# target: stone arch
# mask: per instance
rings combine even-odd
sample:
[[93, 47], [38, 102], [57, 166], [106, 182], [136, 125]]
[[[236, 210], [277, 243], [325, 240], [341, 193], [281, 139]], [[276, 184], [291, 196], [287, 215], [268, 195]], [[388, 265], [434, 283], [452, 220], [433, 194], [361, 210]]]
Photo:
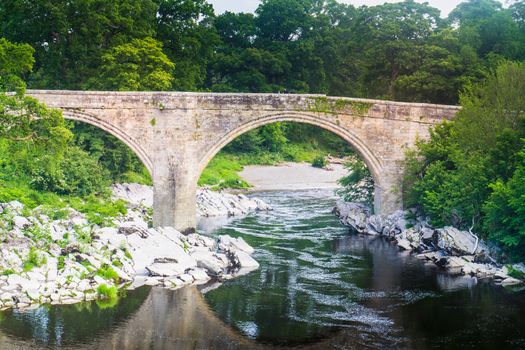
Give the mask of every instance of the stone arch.
[[243, 134], [253, 129], [269, 124], [277, 122], [294, 122], [308, 124], [316, 126], [332, 132], [350, 144], [369, 168], [376, 184], [377, 185], [381, 184], [381, 172], [382, 166], [379, 160], [365, 143], [356, 135], [349, 130], [316, 115], [304, 113], [279, 113], [269, 115], [249, 121], [224, 135], [217, 144], [210, 149], [200, 161], [198, 170], [196, 175], [197, 179], [208, 164], [219, 151], [232, 141]]
[[144, 149], [131, 137], [125, 132], [116, 126], [89, 114], [79, 111], [63, 110], [62, 113], [65, 119], [79, 121], [95, 126], [116, 137], [133, 151], [141, 161], [147, 169], [152, 177], [154, 168], [151, 160]]

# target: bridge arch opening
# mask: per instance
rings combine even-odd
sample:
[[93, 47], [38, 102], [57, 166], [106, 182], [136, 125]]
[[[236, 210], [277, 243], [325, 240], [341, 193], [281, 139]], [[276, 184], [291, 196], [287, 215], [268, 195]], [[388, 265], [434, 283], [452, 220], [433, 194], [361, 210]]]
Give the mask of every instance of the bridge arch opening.
[[211, 148], [207, 152], [199, 164], [197, 174], [200, 178], [200, 175], [216, 155], [229, 144], [240, 136], [263, 126], [282, 122], [304, 124], [310, 125], [330, 132], [347, 142], [369, 169], [374, 181], [378, 186], [381, 182], [381, 165], [379, 160], [373, 153], [369, 147], [353, 133], [339, 125], [333, 123], [313, 115], [305, 114], [288, 113], [286, 114], [279, 114], [271, 115], [254, 120], [243, 125], [229, 132], [225, 135]]
[[[308, 162], [314, 166], [316, 155], [322, 155], [323, 160], [329, 155], [345, 163], [349, 161], [360, 164], [369, 173], [368, 178], [372, 179], [366, 184], [371, 185], [372, 197], [380, 191], [379, 183], [381, 179], [380, 164], [369, 148], [356, 135], [336, 124], [331, 123], [314, 116], [294, 114], [277, 114], [258, 119], [229, 132], [215, 145], [207, 153], [198, 166], [199, 185], [211, 185], [210, 180], [218, 180], [213, 178], [213, 168], [220, 164], [225, 155], [235, 155], [229, 152], [235, 151], [235, 146], [246, 146], [253, 148], [251, 144], [245, 145], [251, 140], [265, 144], [265, 140], [260, 140], [265, 128], [278, 125], [284, 127], [287, 141], [291, 141], [291, 146], [295, 146], [301, 135], [292, 136], [294, 131], [306, 131], [307, 137], [306, 143], [310, 142], [309, 156], [297, 159], [286, 150], [272, 150], [280, 154], [280, 157], [273, 158], [263, 156], [262, 163], [275, 161]], [[240, 154], [240, 165], [250, 165], [250, 159], [246, 159], [246, 155]], [[245, 187], [246, 183], [241, 179], [233, 177], [233, 181], [241, 181], [239, 188]], [[229, 179], [223, 179], [225, 188], [232, 187]], [[379, 196], [375, 196], [371, 204], [377, 208]], [[255, 163], [261, 163], [261, 155], [255, 155]], [[337, 172], [341, 178], [349, 174], [347, 169], [343, 175], [341, 170]], [[267, 146], [266, 153], [274, 153]], [[326, 177], [334, 177], [328, 171]], [[265, 190], [264, 186], [255, 189]], [[332, 141], [332, 146], [325, 141]]]
[[133, 140], [127, 133], [115, 126], [101, 119], [95, 117], [89, 114], [78, 111], [63, 110], [62, 114], [65, 119], [75, 122], [79, 122], [90, 125], [94, 128], [93, 130], [101, 130], [116, 138], [130, 149], [146, 168], [151, 177], [153, 173], [154, 168], [151, 160], [144, 149], [140, 145], [137, 141]]

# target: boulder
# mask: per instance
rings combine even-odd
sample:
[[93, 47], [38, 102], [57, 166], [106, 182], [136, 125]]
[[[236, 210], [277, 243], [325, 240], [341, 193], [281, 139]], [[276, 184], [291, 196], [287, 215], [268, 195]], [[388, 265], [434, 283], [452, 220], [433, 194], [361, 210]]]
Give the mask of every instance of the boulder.
[[523, 283], [523, 281], [510, 277], [502, 281], [501, 284], [503, 286], [509, 286], [518, 285]]
[[194, 268], [187, 272], [194, 278], [194, 283], [198, 285], [200, 284], [204, 284], [210, 280], [210, 276], [205, 272], [207, 271], [201, 268]]
[[448, 226], [441, 229], [437, 229], [437, 247], [445, 251], [449, 254], [458, 256], [463, 255], [480, 254], [488, 250], [481, 240], [480, 240], [476, 246], [476, 239], [468, 232], [459, 230], [453, 227]]
[[210, 253], [203, 252], [199, 252], [193, 256], [197, 262], [197, 266], [206, 270], [209, 275], [216, 276], [220, 276], [223, 274], [223, 270], [227, 267], [222, 260], [218, 259], [213, 253], [209, 252]]
[[21, 216], [16, 216], [12, 218], [13, 225], [15, 228], [24, 229], [29, 227], [32, 225], [30, 220], [28, 218]]
[[222, 235], [217, 239], [218, 245], [220, 250], [225, 251], [230, 251], [228, 250], [237, 251], [242, 251], [248, 254], [254, 254], [254, 248], [247, 244], [242, 237], [237, 238], [233, 238], [228, 235]]
[[407, 223], [405, 217], [405, 211], [398, 210], [384, 219], [382, 234], [389, 237], [394, 237], [402, 232], [406, 229]]
[[383, 219], [380, 215], [372, 215], [368, 220], [367, 224], [368, 224], [366, 229], [367, 233], [367, 234], [374, 235], [378, 235], [382, 234], [384, 226]]
[[239, 250], [240, 251], [235, 251], [234, 254], [236, 255], [238, 263], [239, 264], [241, 268], [259, 268], [259, 263], [252, 257], [247, 253], [243, 251]]
[[170, 277], [182, 275], [185, 272], [184, 267], [176, 262], [168, 262], [164, 263], [160, 262], [156, 262], [146, 267], [151, 276], [166, 277]]
[[371, 211], [369, 207], [363, 204], [359, 203], [351, 203], [340, 201], [336, 205], [332, 212], [337, 215], [343, 225], [351, 227], [359, 233], [365, 233], [368, 224], [367, 219], [371, 215]]

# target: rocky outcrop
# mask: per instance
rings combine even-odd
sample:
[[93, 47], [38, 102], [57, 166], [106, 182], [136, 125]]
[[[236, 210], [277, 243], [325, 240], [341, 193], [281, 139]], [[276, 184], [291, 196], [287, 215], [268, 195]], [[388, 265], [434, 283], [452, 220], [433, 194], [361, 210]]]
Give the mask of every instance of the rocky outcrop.
[[[352, 228], [356, 232], [369, 235], [381, 235], [395, 243], [403, 250], [412, 252], [419, 259], [431, 262], [443, 268], [447, 269], [450, 273], [476, 276], [482, 278], [492, 278], [503, 285], [509, 285], [520, 284], [524, 282], [525, 268], [522, 264], [503, 266], [498, 264], [490, 255], [490, 251], [487, 245], [476, 236], [468, 231], [459, 230], [453, 227], [433, 228], [426, 217], [417, 216], [416, 210], [398, 211], [389, 216], [371, 215], [371, 210], [365, 205], [358, 203], [349, 203], [340, 201], [332, 211], [340, 218], [341, 223]], [[413, 217], [409, 225], [407, 217]]]
[[[197, 210], [197, 215], [201, 217], [234, 216], [238, 216], [245, 215], [253, 211], [265, 211], [272, 210], [270, 206], [259, 199], [255, 198], [250, 198], [242, 194], [231, 194], [223, 192], [212, 191], [208, 189], [198, 189], [196, 194]], [[125, 183], [126, 184], [116, 184], [111, 187], [115, 198], [124, 200], [132, 204], [148, 207], [153, 207], [153, 190], [151, 186]]]
[[[255, 251], [241, 238], [220, 236], [217, 240], [197, 234], [184, 235], [170, 227], [151, 228], [148, 224], [151, 220], [148, 208], [150, 189], [140, 185], [116, 186], [117, 197], [131, 201], [126, 214], [116, 218], [105, 227], [90, 223], [82, 213], [69, 209], [65, 218], [54, 220], [50, 218], [51, 213], [40, 208], [30, 210], [17, 201], [0, 204], [0, 237], [3, 242], [0, 248], [0, 309], [15, 307], [24, 308], [45, 303], [56, 304], [66, 304], [106, 297], [104, 290], [124, 287], [135, 288], [143, 284], [160, 286], [173, 289], [192, 284], [203, 284], [212, 279], [224, 280], [246, 273], [259, 267], [258, 263], [250, 256]], [[240, 201], [235, 203], [237, 212], [267, 207], [261, 202], [239, 197]]]

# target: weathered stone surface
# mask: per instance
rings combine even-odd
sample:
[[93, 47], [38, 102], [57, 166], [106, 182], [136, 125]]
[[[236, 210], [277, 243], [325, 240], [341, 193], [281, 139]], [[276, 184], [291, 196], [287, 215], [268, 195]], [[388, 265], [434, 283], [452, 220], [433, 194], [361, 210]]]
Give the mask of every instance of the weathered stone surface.
[[231, 250], [235, 251], [239, 250], [244, 252], [250, 254], [254, 253], [254, 249], [244, 241], [242, 237], [237, 238], [233, 238], [228, 235], [221, 235], [218, 240], [219, 249], [226, 251]]
[[[405, 157], [405, 150], [414, 145], [417, 139], [426, 139], [429, 134], [429, 127], [444, 120], [453, 118], [459, 108], [451, 106], [318, 96], [285, 94], [218, 94], [214, 93], [57, 91], [29, 90], [28, 95], [36, 98], [50, 107], [62, 109], [65, 118], [78, 120], [95, 125], [115, 135], [135, 152], [153, 176], [155, 193], [153, 222], [155, 226], [172, 226], [184, 233], [195, 228], [196, 206], [195, 194], [199, 175], [216, 153], [232, 140], [250, 129], [277, 121], [293, 121], [317, 125], [335, 133], [350, 143], [364, 159], [376, 180], [375, 211], [386, 216], [401, 208], [401, 194], [399, 190], [403, 172], [399, 170]], [[317, 108], [319, 98], [323, 99], [326, 110]], [[367, 108], [353, 108], [356, 102]]]
[[351, 227], [355, 230], [360, 233], [366, 232], [367, 224], [367, 220], [371, 213], [370, 208], [363, 204], [357, 203], [351, 203], [339, 201], [333, 211], [339, 218], [342, 223], [347, 226]]
[[184, 267], [177, 263], [154, 263], [146, 267], [149, 272], [151, 276], [168, 277], [182, 275], [185, 271]]
[[476, 238], [466, 231], [461, 231], [451, 226], [436, 230], [437, 234], [437, 246], [441, 249], [446, 251], [450, 254], [459, 255], [478, 254], [488, 250], [484, 244], [478, 240], [476, 245]]

